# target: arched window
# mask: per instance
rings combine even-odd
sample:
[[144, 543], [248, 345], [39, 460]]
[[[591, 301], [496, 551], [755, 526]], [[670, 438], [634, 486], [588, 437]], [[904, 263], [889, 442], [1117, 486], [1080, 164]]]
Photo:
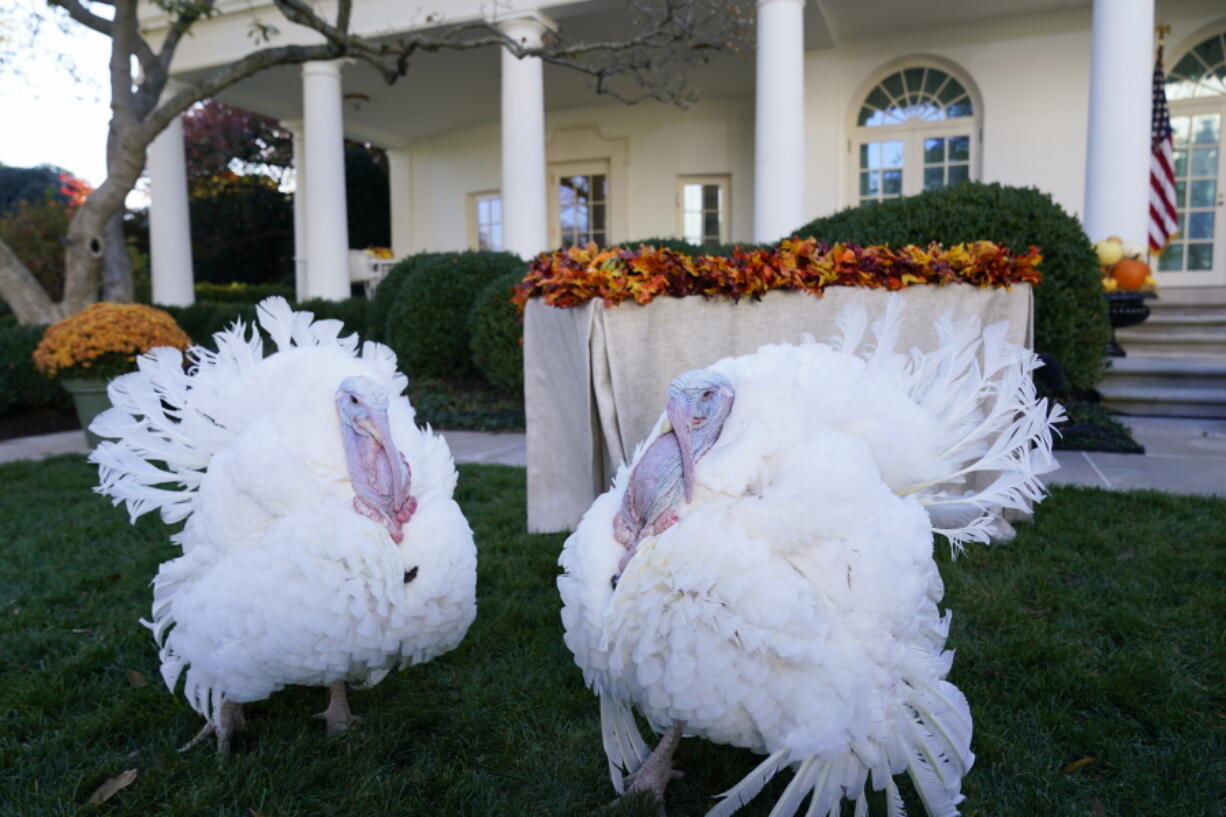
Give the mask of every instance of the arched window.
[[977, 104], [964, 83], [949, 70], [930, 64], [917, 64], [894, 70], [878, 81], [861, 100], [856, 118], [853, 186], [855, 202], [865, 204], [950, 186], [977, 176]]
[[1205, 38], [1175, 62], [1166, 79], [1165, 89], [1170, 106], [1179, 232], [1159, 258], [1158, 267], [1165, 283], [1200, 285], [1226, 285], [1226, 225], [1222, 225], [1224, 200], [1223, 183], [1226, 179], [1226, 153], [1223, 149], [1223, 123], [1226, 118], [1226, 36], [1225, 32]]

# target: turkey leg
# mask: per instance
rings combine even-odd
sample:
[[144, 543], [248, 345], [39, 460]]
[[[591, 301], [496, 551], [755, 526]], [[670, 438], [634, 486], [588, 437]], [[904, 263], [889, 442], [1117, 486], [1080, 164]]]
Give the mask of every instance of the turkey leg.
[[660, 805], [660, 815], [665, 815], [663, 804], [665, 789], [671, 780], [682, 776], [682, 772], [672, 769], [672, 757], [681, 739], [684, 724], [676, 721], [666, 730], [656, 747], [637, 771], [630, 775], [630, 785], [625, 793], [630, 794], [641, 791], [651, 791]]
[[315, 716], [324, 720], [326, 724], [326, 734], [329, 739], [335, 738], [357, 723], [360, 719], [352, 714], [347, 701], [346, 692], [346, 686], [344, 680], [337, 680], [330, 685], [330, 697], [327, 709]]
[[241, 703], [223, 700], [220, 710], [218, 721], [216, 726], [210, 719], [190, 741], [178, 750], [184, 752], [194, 747], [211, 735], [216, 735], [218, 754], [228, 754], [232, 736], [246, 728], [246, 722]]

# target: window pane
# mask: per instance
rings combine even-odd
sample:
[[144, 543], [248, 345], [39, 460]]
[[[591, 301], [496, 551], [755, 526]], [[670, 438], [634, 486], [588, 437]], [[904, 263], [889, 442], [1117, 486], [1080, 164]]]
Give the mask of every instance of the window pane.
[[880, 143], [870, 143], [868, 146], [868, 164], [863, 166], [876, 169], [881, 167], [881, 147]]
[[607, 232], [593, 232], [590, 236], [590, 240], [594, 242], [599, 246], [603, 247], [607, 246]]
[[[1192, 151], [1191, 176], [1216, 176], [1218, 157], [1218, 148], [1200, 148]], [[1184, 175], [1178, 168], [1178, 162], [1176, 162], [1176, 175]]]
[[589, 207], [585, 205], [578, 205], [575, 209], [574, 218], [574, 222], [577, 228], [585, 231], [590, 230], [591, 227]]
[[951, 161], [969, 161], [970, 141], [969, 135], [952, 136], [949, 141], [949, 157]]
[[948, 104], [954, 100], [964, 95], [965, 91], [959, 82], [951, 78], [947, 84], [938, 95], [938, 99], [944, 104]]
[[718, 239], [720, 234], [719, 216], [718, 212], [708, 212], [704, 214], [703, 238], [711, 238]]
[[561, 207], [560, 214], [561, 229], [565, 232], [572, 232], [578, 228], [576, 210], [576, 206], [571, 206]]
[[1180, 116], [1170, 118], [1170, 123], [1173, 131], [1172, 137], [1175, 146], [1187, 145], [1190, 128], [1190, 117], [1186, 116]]
[[881, 163], [878, 167], [893, 168], [900, 168], [903, 164], [903, 141], [891, 141], [881, 143]]
[[1190, 186], [1190, 195], [1189, 206], [1196, 207], [1210, 207], [1214, 205], [1214, 201], [1216, 194], [1216, 179], [1205, 179], [1192, 182]]
[[1194, 51], [1202, 60], [1207, 66], [1216, 66], [1226, 60], [1223, 51], [1223, 43], [1222, 38], [1214, 36], [1205, 41], [1195, 48]]
[[574, 193], [570, 178], [563, 178], [559, 184], [559, 203], [561, 207], [573, 204], [575, 200]]
[[880, 172], [876, 171], [861, 172], [860, 177], [860, 192], [861, 196], [872, 196], [880, 194]]
[[911, 68], [904, 71], [904, 78], [908, 91], [912, 92], [920, 90], [923, 86], [923, 82], [924, 68]]
[[1187, 150], [1175, 150], [1173, 153], [1173, 162], [1174, 172], [1176, 176], [1186, 176], [1188, 168], [1187, 155]]
[[901, 195], [902, 185], [902, 170], [889, 170], [883, 172], [883, 193], [886, 195]]
[[713, 210], [718, 211], [720, 207], [720, 185], [716, 184], [702, 185], [702, 193], [703, 197], [702, 206], [703, 210]]
[[1175, 242], [1168, 246], [1159, 258], [1158, 267], [1159, 271], [1165, 271], [1182, 270], [1183, 252], [1183, 244]]
[[492, 249], [492, 244], [490, 235], [484, 229], [478, 229], [478, 243], [480, 249]]
[[478, 199], [477, 204], [477, 218], [479, 224], [488, 223], [490, 219], [489, 208], [490, 210], [490, 200], [486, 199]]
[[945, 81], [948, 75], [943, 71], [933, 68], [929, 68], [924, 86], [924, 90], [930, 94], [935, 95], [944, 81]]
[[605, 174], [598, 174], [591, 177], [592, 193], [593, 200], [607, 201], [607, 180]]
[[1192, 140], [1194, 144], [1217, 144], [1220, 140], [1220, 114], [1205, 114], [1194, 116], [1192, 126]]
[[950, 165], [948, 171], [948, 182], [950, 186], [969, 180], [969, 165]]
[[500, 250], [503, 248], [502, 233], [502, 227], [500, 223], [496, 223], [490, 229], [490, 248], [493, 249]]
[[1187, 246], [1187, 252], [1188, 260], [1186, 268], [1190, 271], [1210, 270], [1212, 266], [1213, 245], [1209, 243], [1189, 243]]
[[589, 188], [589, 177], [580, 175], [571, 177], [572, 184], [575, 192], [575, 197], [576, 201], [582, 201], [586, 200]]
[[939, 189], [945, 186], [945, 171], [944, 166], [937, 166], [935, 167], [926, 167], [924, 170], [924, 190], [930, 190]]
[[494, 222], [501, 223], [502, 219], [501, 208], [501, 197], [495, 198], [489, 200], [490, 208], [490, 220]]
[[601, 231], [606, 229], [606, 205], [602, 203], [600, 204], [593, 204], [591, 207], [591, 222], [589, 226], [593, 230]]
[[1183, 181], [1178, 181], [1175, 185], [1176, 192], [1175, 195], [1175, 205], [1178, 207], [1184, 207], [1186, 203], [1186, 197], [1187, 183]]
[[938, 164], [945, 162], [945, 139], [941, 138], [931, 138], [924, 141], [924, 162], [927, 164]]
[[684, 239], [688, 242], [695, 244], [701, 243], [702, 237], [702, 213], [695, 211], [688, 211], [683, 214], [684, 234]]
[[968, 98], [963, 98], [949, 105], [946, 109], [946, 113], [948, 117], [964, 117], [972, 115], [972, 107]]
[[1214, 237], [1214, 211], [1195, 211], [1188, 214], [1188, 231], [1186, 237], [1190, 239], [1209, 239]]
[[865, 106], [860, 109], [858, 117], [858, 125], [863, 126], [870, 126], [879, 124], [879, 122], [872, 121], [873, 117], [877, 112], [875, 109]]
[[891, 75], [883, 80], [881, 85], [889, 95], [896, 99], [903, 96], [903, 91], [901, 75], [896, 73]]
[[866, 105], [883, 110], [890, 107], [891, 101], [887, 95], [882, 91], [880, 87], [876, 87], [867, 97], [865, 101]]
[[683, 209], [686, 211], [696, 211], [701, 209], [702, 186], [698, 184], [685, 184], [683, 190]]
[[861, 144], [859, 148], [860, 163], [859, 166], [861, 169], [865, 169], [869, 167], [870, 145], [868, 144]]

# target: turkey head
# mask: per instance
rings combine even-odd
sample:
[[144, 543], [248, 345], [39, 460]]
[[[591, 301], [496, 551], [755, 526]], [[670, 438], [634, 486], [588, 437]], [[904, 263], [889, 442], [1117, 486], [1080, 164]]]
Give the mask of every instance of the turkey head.
[[336, 404], [341, 423], [341, 432], [349, 476], [355, 492], [353, 503], [355, 511], [384, 525], [395, 543], [403, 542], [403, 524], [408, 522], [416, 508], [416, 500], [410, 495], [411, 469], [392, 439], [388, 417], [388, 390], [369, 377], [357, 376], [344, 379], [336, 393]]
[[718, 373], [708, 370], [694, 370], [678, 376], [670, 383], [666, 414], [667, 421], [631, 473], [621, 507], [614, 519], [614, 536], [626, 549], [613, 580], [614, 585], [643, 537], [661, 533], [677, 521], [676, 506], [683, 496], [687, 503], [693, 499], [694, 465], [715, 443], [732, 408], [735, 392], [728, 380]]

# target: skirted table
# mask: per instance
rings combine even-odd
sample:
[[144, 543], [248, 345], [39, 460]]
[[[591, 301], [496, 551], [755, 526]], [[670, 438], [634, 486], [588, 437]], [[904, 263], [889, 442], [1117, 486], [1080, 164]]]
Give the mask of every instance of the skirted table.
[[[644, 306], [626, 302], [609, 308], [596, 300], [571, 308], [552, 307], [535, 298], [528, 302], [524, 318], [525, 400], [528, 466], [528, 530], [537, 533], [573, 530], [596, 497], [608, 489], [619, 467], [631, 459], [637, 446], [646, 439], [665, 407], [668, 383], [679, 373], [707, 366], [724, 357], [750, 353], [767, 343], [800, 341], [806, 333], [823, 342], [837, 334], [836, 321], [843, 306], [854, 303], [866, 308], [871, 323], [882, 315], [889, 293], [881, 289], [829, 286], [822, 297], [800, 292], [770, 291], [760, 301], [661, 297]], [[1008, 340], [1033, 348], [1033, 295], [1030, 284], [1016, 284], [1007, 289], [954, 284], [913, 286], [899, 291], [906, 302], [903, 331], [897, 348], [930, 350], [938, 344], [932, 323], [948, 310], [956, 319], [977, 315], [983, 325], [1009, 321]]]

